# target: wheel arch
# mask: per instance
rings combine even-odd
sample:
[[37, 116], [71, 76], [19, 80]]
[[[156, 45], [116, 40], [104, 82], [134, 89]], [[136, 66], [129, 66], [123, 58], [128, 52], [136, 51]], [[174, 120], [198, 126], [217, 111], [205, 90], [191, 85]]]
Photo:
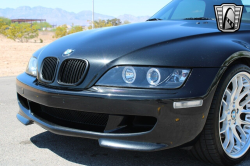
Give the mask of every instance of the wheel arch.
[[219, 83], [224, 74], [228, 69], [229, 68], [234, 65], [239, 64], [244, 64], [250, 67], [250, 51], [241, 51], [237, 52], [228, 57], [221, 66], [221, 67], [216, 76], [210, 88], [209, 93], [213, 88], [217, 88], [217, 86]]
[[[228, 57], [222, 65], [215, 78], [207, 94], [205, 95], [209, 95], [210, 92], [215, 93], [215, 92], [218, 87], [218, 85], [221, 80], [221, 79], [228, 69], [232, 66], [239, 64], [244, 64], [250, 67], [250, 52], [246, 51], [241, 51], [237, 52]], [[199, 139], [201, 132], [195, 139], [179, 147], [184, 149], [188, 147], [189, 148], [193, 146], [197, 141]], [[214, 93], [213, 96], [214, 98]], [[205, 128], [205, 125], [204, 126]]]
[[235, 64], [244, 64], [250, 67], [250, 52], [248, 51], [241, 51], [237, 52], [233, 54], [226, 59], [222, 65], [222, 67], [229, 67]]

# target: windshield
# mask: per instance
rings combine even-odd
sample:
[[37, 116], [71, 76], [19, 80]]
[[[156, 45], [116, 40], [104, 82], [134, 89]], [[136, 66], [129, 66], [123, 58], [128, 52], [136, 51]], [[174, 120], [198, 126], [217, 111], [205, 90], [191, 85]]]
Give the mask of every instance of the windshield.
[[205, 20], [216, 20], [215, 12], [214, 9], [214, 5], [220, 5], [224, 3], [234, 3], [237, 5], [245, 5], [243, 11], [242, 17], [242, 21], [250, 22], [250, 0], [172, 0], [170, 3], [152, 17], [148, 20], [185, 20], [183, 19], [192, 20], [198, 20], [196, 19]]

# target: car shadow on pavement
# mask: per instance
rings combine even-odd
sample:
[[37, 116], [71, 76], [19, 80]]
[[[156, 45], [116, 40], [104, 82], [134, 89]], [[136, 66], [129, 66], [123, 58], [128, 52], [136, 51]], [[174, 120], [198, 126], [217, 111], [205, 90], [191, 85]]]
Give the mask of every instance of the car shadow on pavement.
[[59, 156], [71, 162], [79, 164], [88, 165], [150, 165], [186, 165], [184, 166], [193, 165], [200, 165], [207, 166], [209, 165], [191, 158], [186, 151], [178, 149], [173, 149], [156, 152], [147, 153], [143, 152], [120, 151], [118, 150], [108, 149], [99, 147], [97, 140], [85, 139], [81, 138], [69, 137], [57, 135], [49, 132], [44, 132], [35, 136], [30, 139], [33, 144], [39, 148], [43, 148], [48, 149]]

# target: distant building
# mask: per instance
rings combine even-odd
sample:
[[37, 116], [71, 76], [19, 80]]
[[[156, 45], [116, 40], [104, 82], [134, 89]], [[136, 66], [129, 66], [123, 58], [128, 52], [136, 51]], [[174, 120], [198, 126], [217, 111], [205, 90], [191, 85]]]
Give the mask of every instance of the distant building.
[[46, 19], [11, 19], [12, 24], [13, 23], [17, 23], [15, 22], [20, 23], [28, 23], [33, 24], [33, 22], [46, 22]]

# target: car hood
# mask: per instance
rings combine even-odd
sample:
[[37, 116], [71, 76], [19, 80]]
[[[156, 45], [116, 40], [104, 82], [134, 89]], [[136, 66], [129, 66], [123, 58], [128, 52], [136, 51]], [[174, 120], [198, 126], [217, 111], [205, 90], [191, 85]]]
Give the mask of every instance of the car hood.
[[210, 21], [205, 23], [203, 22], [197, 23], [197, 21], [184, 21], [155, 21], [139, 23], [132, 24], [108, 28], [104, 28], [86, 31], [67, 36], [59, 39], [47, 46], [43, 53], [44, 56], [61, 56], [66, 49], [71, 49], [75, 50], [73, 57], [83, 58], [89, 61], [103, 60], [107, 63], [140, 49], [154, 45], [158, 43], [169, 41], [186, 37], [209, 33], [219, 32], [214, 21]]
[[[170, 66], [181, 66], [185, 65], [185, 62], [176, 59], [179, 53], [175, 52], [172, 53], [169, 51], [173, 50], [177, 51], [183, 49], [180, 47], [172, 47], [173, 42], [178, 43], [185, 39], [213, 33], [221, 33], [217, 28], [216, 22], [211, 20], [207, 21], [184, 20], [182, 21], [157, 21], [138, 23], [114, 27], [91, 30], [78, 33], [61, 38], [55, 41], [33, 55], [37, 56], [39, 61], [38, 66], [38, 70], [40, 69], [42, 61], [45, 57], [53, 56], [58, 58], [61, 62], [68, 58], [73, 58], [86, 59], [89, 63], [89, 70], [85, 80], [90, 80], [89, 83], [97, 80], [109, 69], [118, 65], [133, 65]], [[74, 53], [66, 58], [61, 55], [68, 49], [73, 49]], [[161, 49], [151, 49], [151, 48], [161, 47]], [[187, 43], [183, 44], [187, 47]], [[206, 58], [201, 60], [206, 61]], [[186, 64], [188, 66], [193, 64], [189, 64]], [[85, 83], [89, 85], [87, 81]]]

